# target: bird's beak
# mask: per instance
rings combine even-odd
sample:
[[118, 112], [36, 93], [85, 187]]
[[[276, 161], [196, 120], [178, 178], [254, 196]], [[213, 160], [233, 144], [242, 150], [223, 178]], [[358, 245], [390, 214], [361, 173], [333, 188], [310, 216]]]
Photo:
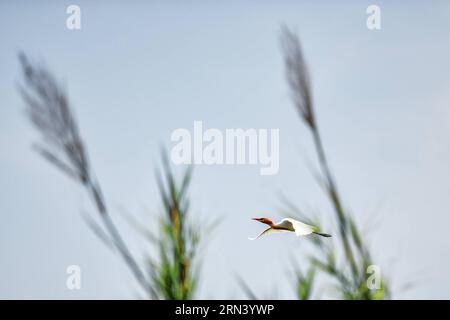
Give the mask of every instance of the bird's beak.
[[260, 218], [252, 218], [252, 220], [260, 221]]

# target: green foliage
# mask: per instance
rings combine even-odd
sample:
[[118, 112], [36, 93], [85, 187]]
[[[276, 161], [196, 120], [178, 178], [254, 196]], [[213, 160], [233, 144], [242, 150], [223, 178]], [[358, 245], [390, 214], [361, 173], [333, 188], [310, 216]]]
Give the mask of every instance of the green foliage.
[[[158, 240], [159, 254], [159, 261], [152, 261], [150, 271], [153, 285], [159, 297], [166, 299], [191, 299], [195, 291], [198, 278], [198, 274], [193, 267], [200, 236], [199, 230], [188, 222], [189, 201], [188, 196], [188, 191], [192, 173], [191, 168], [184, 174], [181, 182], [178, 186], [170, 169], [166, 166], [164, 172], [164, 182], [160, 177], [158, 180], [160, 193], [163, 204], [163, 213], [160, 223], [160, 235]], [[166, 164], [167, 159], [164, 157]]]
[[297, 281], [297, 295], [300, 300], [307, 300], [311, 298], [314, 281], [315, 280], [316, 270], [315, 268], [311, 266], [309, 270], [304, 275], [298, 268], [296, 273]]

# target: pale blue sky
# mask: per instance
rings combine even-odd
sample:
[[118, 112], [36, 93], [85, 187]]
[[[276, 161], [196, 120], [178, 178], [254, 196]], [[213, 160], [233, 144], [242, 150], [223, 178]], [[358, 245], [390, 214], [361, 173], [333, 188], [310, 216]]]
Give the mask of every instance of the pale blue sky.
[[[323, 227], [333, 234], [336, 230], [329, 220], [333, 213], [302, 160], [306, 154], [314, 161], [309, 134], [303, 127], [289, 99], [278, 36], [281, 24], [294, 27], [300, 35], [311, 73], [320, 128], [343, 196], [368, 237], [377, 262], [392, 281], [394, 298], [450, 298], [450, 235], [447, 230], [450, 223], [450, 42], [450, 4], [444, 1], [424, 2], [350, 1], [343, 4], [293, 1], [231, 2], [194, 1], [165, 3], [88, 1], [0, 1], [0, 216], [0, 298], [137, 298], [137, 285], [118, 257], [108, 251], [88, 229], [81, 217], [81, 211], [93, 211], [83, 191], [36, 155], [29, 146], [39, 138], [24, 117], [24, 106], [16, 89], [21, 76], [16, 54], [22, 49], [32, 57], [46, 63], [66, 85], [91, 157], [115, 218], [137, 255], [149, 250], [121, 218], [120, 208], [125, 208], [150, 225], [156, 221], [159, 205], [153, 173], [158, 161], [160, 144], [170, 146], [170, 133], [177, 128], [192, 128], [194, 120], [202, 120], [205, 126], [217, 128], [280, 128], [280, 172], [274, 176], [260, 176], [258, 166], [201, 166], [196, 168], [192, 193], [195, 220], [223, 217], [202, 254], [203, 276], [198, 298], [243, 298], [235, 278], [238, 273], [263, 297], [294, 298], [288, 257], [297, 256], [302, 262], [306, 240], [282, 235], [252, 243], [246, 239], [263, 228], [249, 218], [260, 215], [279, 217], [277, 192], [285, 192], [300, 206], [318, 211], [325, 222]], [[82, 9], [82, 30], [70, 31], [65, 28], [66, 6], [77, 3]], [[82, 267], [82, 290], [67, 291], [65, 269], [72, 263]], [[366, 7], [375, 3], [381, 6], [382, 30], [372, 32], [366, 28]], [[412, 281], [417, 285], [406, 293], [401, 287]], [[329, 292], [321, 286], [320, 296], [330, 296]]]

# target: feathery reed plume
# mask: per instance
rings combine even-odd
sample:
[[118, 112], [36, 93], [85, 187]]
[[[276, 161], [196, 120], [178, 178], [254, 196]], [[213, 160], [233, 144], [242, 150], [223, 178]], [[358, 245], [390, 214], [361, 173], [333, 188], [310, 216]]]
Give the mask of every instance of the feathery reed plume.
[[132, 255], [111, 217], [105, 202], [100, 185], [96, 179], [89, 161], [86, 148], [81, 138], [76, 120], [72, 111], [66, 94], [54, 77], [45, 67], [31, 64], [22, 52], [19, 57], [23, 72], [24, 84], [20, 88], [20, 92], [27, 106], [27, 112], [33, 125], [42, 136], [43, 140], [42, 144], [35, 146], [36, 150], [48, 161], [85, 188], [93, 203], [98, 213], [103, 226], [97, 225], [93, 219], [89, 220], [89, 224], [95, 233], [100, 236], [105, 242], [109, 242], [120, 255], [142, 288], [151, 296], [157, 296], [145, 275]]
[[316, 127], [311, 90], [310, 77], [303, 56], [300, 43], [294, 34], [290, 32], [286, 27], [283, 27], [282, 40], [282, 46], [285, 54], [284, 59], [287, 72], [286, 73], [287, 80], [291, 90], [292, 99], [299, 114], [302, 118], [312, 129]]
[[[315, 239], [313, 242], [322, 254], [322, 258], [311, 257], [312, 269], [317, 268], [330, 275], [337, 281], [342, 296], [347, 299], [381, 299], [390, 297], [386, 284], [383, 279], [381, 288], [375, 289], [369, 289], [367, 285], [368, 276], [367, 271], [368, 266], [372, 265], [372, 260], [369, 252], [352, 217], [344, 210], [337, 186], [328, 162], [314, 113], [311, 85], [308, 69], [304, 60], [299, 39], [295, 33], [284, 27], [281, 34], [281, 42], [285, 61], [286, 75], [295, 107], [312, 135], [313, 140], [319, 163], [321, 174], [316, 176], [325, 190], [327, 197], [332, 204], [339, 229], [339, 238], [345, 257], [345, 266], [338, 266], [335, 257], [336, 251], [329, 243], [325, 244], [321, 239]], [[299, 290], [299, 298], [309, 297], [309, 292], [312, 280], [300, 274], [298, 284], [306, 289]], [[314, 275], [314, 271], [310, 271], [312, 275]]]

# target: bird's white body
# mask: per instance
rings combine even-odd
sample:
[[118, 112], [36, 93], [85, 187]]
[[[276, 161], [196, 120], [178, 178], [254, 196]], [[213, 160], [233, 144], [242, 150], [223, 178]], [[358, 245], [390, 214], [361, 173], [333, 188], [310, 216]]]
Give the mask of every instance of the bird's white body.
[[270, 227], [265, 230], [255, 238], [249, 238], [249, 240], [255, 240], [263, 236], [276, 232], [294, 232], [298, 236], [306, 236], [316, 232], [317, 228], [297, 220], [290, 218], [283, 218], [280, 222], [270, 225]]

